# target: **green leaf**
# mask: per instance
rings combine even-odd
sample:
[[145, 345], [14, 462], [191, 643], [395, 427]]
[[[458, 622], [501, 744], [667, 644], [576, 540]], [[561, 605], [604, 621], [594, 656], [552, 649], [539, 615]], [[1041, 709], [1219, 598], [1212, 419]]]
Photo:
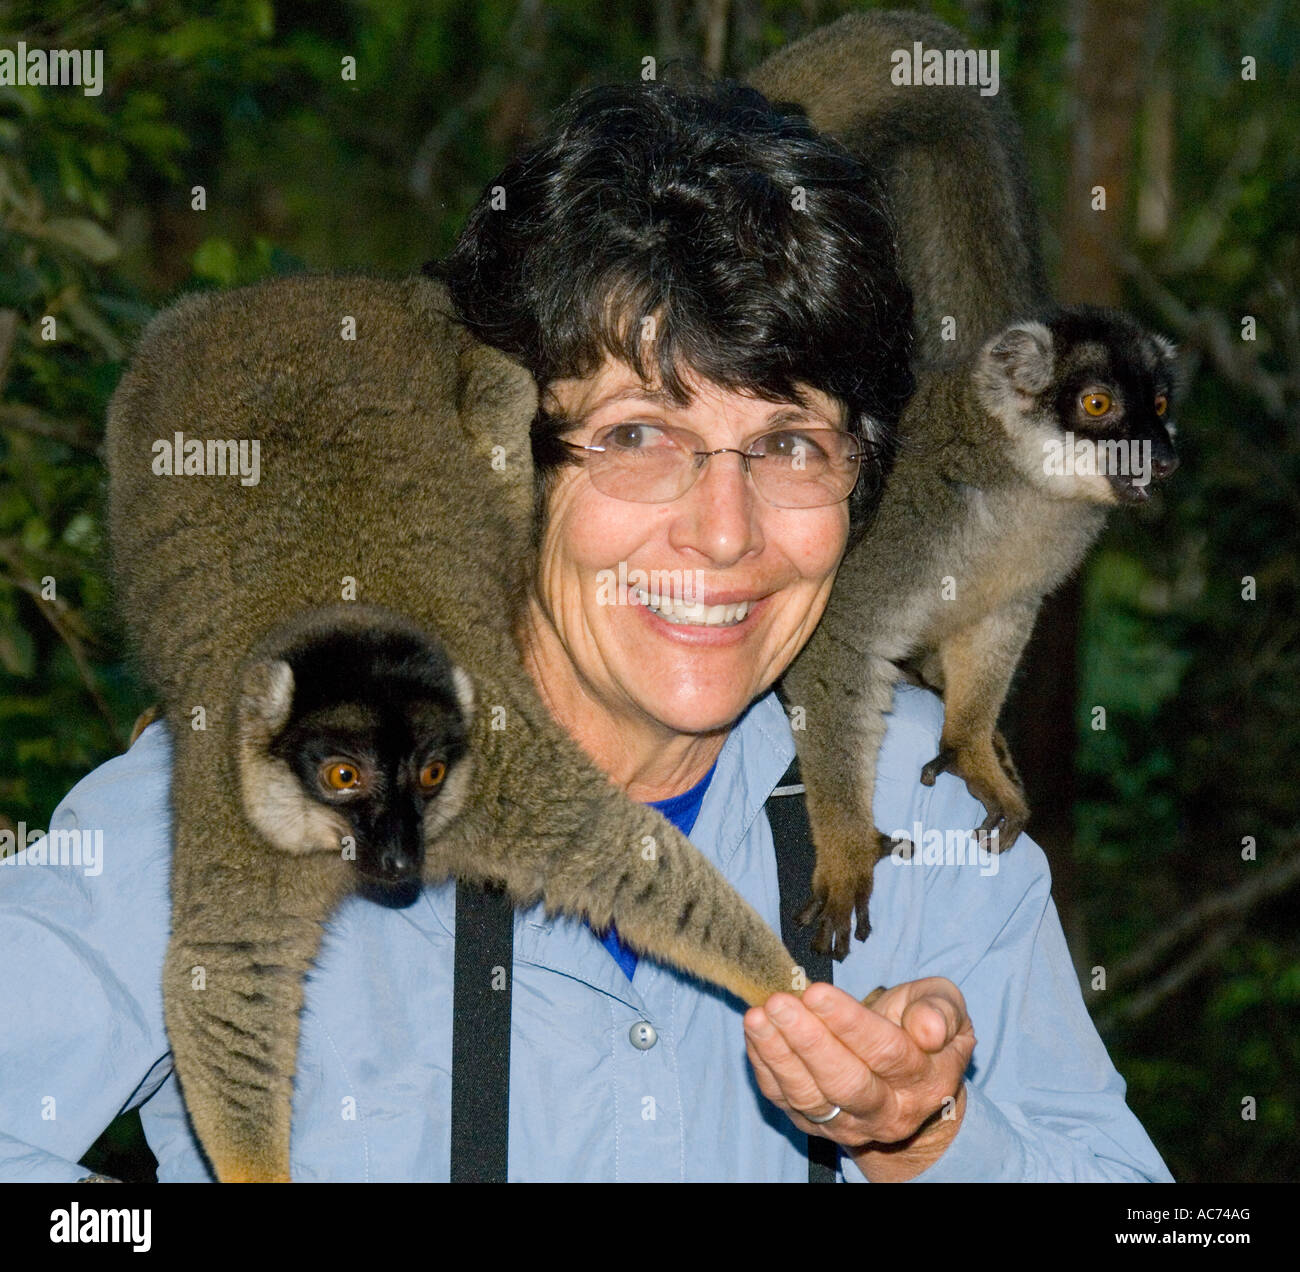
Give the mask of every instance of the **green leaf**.
[[82, 512], [73, 516], [64, 530], [62, 539], [69, 546], [86, 550], [93, 549], [97, 541], [97, 533], [95, 519], [87, 512]]
[[193, 269], [196, 275], [224, 286], [234, 285], [238, 269], [238, 258], [234, 247], [229, 241], [219, 238], [209, 238], [199, 245], [194, 254], [193, 261]]
[[53, 218], [44, 223], [41, 232], [41, 236], [77, 252], [95, 264], [103, 264], [117, 256], [119, 247], [115, 239], [94, 221], [84, 218]]
[[48, 545], [51, 538], [51, 533], [47, 524], [37, 516], [31, 516], [24, 525], [21, 536], [22, 545], [28, 552], [42, 552]]
[[26, 678], [32, 676], [35, 666], [35, 648], [31, 635], [22, 627], [14, 623], [5, 622], [0, 628], [0, 663], [8, 673], [16, 677]]

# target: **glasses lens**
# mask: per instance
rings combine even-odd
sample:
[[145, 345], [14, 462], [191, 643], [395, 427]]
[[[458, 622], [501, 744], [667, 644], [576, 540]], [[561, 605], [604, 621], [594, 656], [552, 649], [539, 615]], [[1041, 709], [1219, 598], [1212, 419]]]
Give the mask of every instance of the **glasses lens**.
[[607, 426], [595, 434], [590, 444], [601, 451], [588, 451], [587, 464], [593, 485], [604, 494], [627, 501], [648, 503], [669, 502], [684, 493], [692, 481], [696, 449], [702, 449], [702, 443], [694, 434], [667, 426], [630, 422]]
[[775, 431], [756, 439], [749, 449], [752, 476], [761, 495], [774, 506], [791, 508], [825, 506], [846, 498], [856, 484], [861, 462], [861, 443], [853, 434], [833, 429], [789, 429]]
[[[702, 440], [690, 431], [661, 424], [630, 422], [607, 426], [596, 433], [587, 447], [585, 460], [593, 485], [604, 494], [627, 501], [647, 503], [670, 502], [687, 492], [701, 469], [699, 453], [707, 450]], [[852, 434], [834, 429], [787, 429], [774, 431], [757, 438], [746, 452], [747, 465], [760, 496], [774, 506], [790, 508], [825, 506], [847, 498], [857, 481], [861, 460], [862, 443]]]

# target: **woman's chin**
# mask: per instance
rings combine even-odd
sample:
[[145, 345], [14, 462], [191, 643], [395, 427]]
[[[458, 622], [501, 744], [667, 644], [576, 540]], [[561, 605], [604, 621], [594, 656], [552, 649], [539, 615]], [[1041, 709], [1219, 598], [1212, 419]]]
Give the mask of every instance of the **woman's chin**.
[[680, 734], [706, 734], [730, 730], [749, 705], [750, 699], [740, 700], [733, 692], [715, 700], [697, 700], [679, 703], [665, 702], [662, 698], [641, 700], [641, 709], [664, 728]]

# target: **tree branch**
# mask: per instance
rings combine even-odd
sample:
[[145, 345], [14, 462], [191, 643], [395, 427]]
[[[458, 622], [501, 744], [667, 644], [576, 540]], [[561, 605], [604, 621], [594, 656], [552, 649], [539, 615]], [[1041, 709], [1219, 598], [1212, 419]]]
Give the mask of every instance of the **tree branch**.
[[63, 443], [97, 456], [100, 451], [101, 441], [90, 429], [88, 425], [77, 423], [67, 423], [50, 418], [35, 408], [22, 403], [2, 403], [0, 407], [0, 427], [10, 428]]
[[40, 585], [28, 574], [13, 543], [0, 542], [0, 556], [8, 565], [8, 578], [11, 584], [32, 596], [38, 608], [70, 653], [85, 688], [106, 723], [117, 749], [125, 751], [124, 739], [111, 710], [101, 691], [85, 647], [88, 630], [78, 615], [63, 602], [51, 602], [42, 597]]
[[1122, 1021], [1132, 1022], [1150, 1014], [1167, 998], [1175, 993], [1212, 962], [1240, 935], [1244, 925], [1239, 920], [1214, 930], [1181, 962], [1151, 984], [1144, 992], [1136, 994], [1107, 1012], [1099, 1013], [1094, 1022], [1099, 1032], [1106, 1034]]
[[1192, 311], [1132, 254], [1120, 253], [1119, 260], [1122, 270], [1180, 340], [1185, 340], [1204, 353], [1221, 376], [1230, 383], [1256, 397], [1274, 419], [1288, 419], [1287, 393], [1294, 390], [1293, 377], [1274, 374], [1266, 370], [1245, 342], [1235, 337], [1224, 314], [1210, 309]]
[[[1211, 962], [1241, 932], [1245, 917], [1265, 900], [1290, 888], [1300, 877], [1300, 852], [1294, 842], [1280, 857], [1231, 890], [1206, 896], [1161, 930], [1113, 969], [1106, 995], [1149, 974], [1169, 952], [1195, 935], [1202, 927], [1212, 929], [1183, 960], [1143, 990], [1122, 1003], [1096, 1015], [1097, 1027], [1103, 1031], [1124, 1020], [1134, 1020], [1146, 1015]], [[1089, 994], [1089, 1003], [1100, 1003], [1101, 994]]]

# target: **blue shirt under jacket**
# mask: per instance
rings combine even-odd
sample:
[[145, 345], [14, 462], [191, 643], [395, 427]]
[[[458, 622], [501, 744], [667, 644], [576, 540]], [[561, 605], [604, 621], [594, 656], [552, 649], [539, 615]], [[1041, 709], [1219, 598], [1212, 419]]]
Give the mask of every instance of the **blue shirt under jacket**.
[[[1124, 1099], [1125, 1087], [1087, 1015], [1053, 904], [1045, 855], [1024, 837], [1003, 857], [957, 865], [966, 832], [984, 815], [961, 781], [945, 774], [929, 789], [917, 777], [936, 750], [942, 706], [930, 693], [900, 685], [880, 758], [874, 811], [882, 829], [906, 832], [922, 849], [914, 862], [881, 862], [871, 904], [873, 934], [833, 970], [835, 983], [859, 998], [873, 988], [937, 974], [951, 978], [964, 993], [978, 1041], [969, 1071], [966, 1118], [944, 1156], [914, 1181], [1169, 1180], [1168, 1170]], [[156, 723], [129, 750], [79, 781], [54, 813], [52, 828], [102, 829], [100, 874], [83, 865], [27, 864], [30, 848], [0, 872], [0, 1180], [73, 1181], [87, 1173], [76, 1161], [117, 1113], [137, 1106], [163, 1182], [210, 1178], [184, 1115], [164, 1033], [160, 979], [169, 926], [169, 738]], [[547, 918], [540, 908], [516, 913], [508, 1176], [513, 1180], [626, 1181], [805, 1181], [806, 1139], [757, 1089], [746, 1056], [739, 999], [645, 958], [630, 979], [582, 921]], [[404, 911], [350, 897], [331, 920], [320, 960], [307, 984], [293, 1112], [292, 1173], [298, 1180], [446, 1180], [449, 1174], [454, 884], [427, 889]], [[690, 837], [777, 932], [779, 928], [777, 870], [764, 804], [794, 754], [792, 737], [780, 702], [770, 693], [751, 706], [724, 744]], [[655, 1044], [639, 1050], [629, 1035], [640, 1021], [654, 1026]], [[841, 1156], [842, 1178], [863, 1181], [853, 1161]]]

